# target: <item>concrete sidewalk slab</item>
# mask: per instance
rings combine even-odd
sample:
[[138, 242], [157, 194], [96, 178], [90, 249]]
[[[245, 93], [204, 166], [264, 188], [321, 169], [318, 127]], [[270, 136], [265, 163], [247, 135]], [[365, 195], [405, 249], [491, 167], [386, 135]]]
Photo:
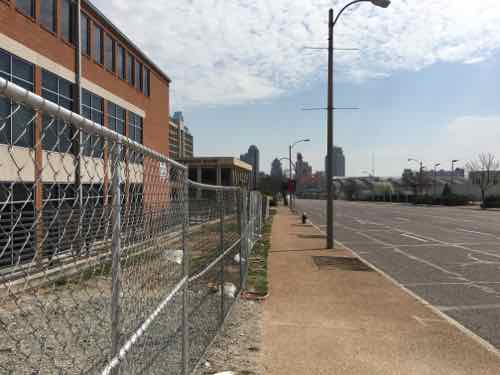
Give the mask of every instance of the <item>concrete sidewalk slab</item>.
[[375, 271], [347, 271], [329, 267], [318, 268], [311, 256], [331, 256], [354, 257], [349, 250], [322, 250], [325, 241], [313, 226], [301, 225], [298, 217], [285, 208], [280, 208], [274, 220], [269, 258], [269, 270], [270, 296], [264, 308], [263, 325], [263, 359], [267, 374], [385, 374], [445, 375], [456, 374], [495, 375], [500, 373], [500, 356], [487, 349]]

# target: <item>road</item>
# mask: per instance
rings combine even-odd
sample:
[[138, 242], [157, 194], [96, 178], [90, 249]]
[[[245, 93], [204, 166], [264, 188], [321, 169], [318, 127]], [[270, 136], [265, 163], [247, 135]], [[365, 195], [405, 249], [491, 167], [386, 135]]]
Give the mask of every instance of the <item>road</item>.
[[[335, 239], [355, 252], [420, 297], [500, 350], [500, 211], [483, 211], [474, 208], [422, 207], [399, 204], [335, 201]], [[311, 221], [326, 232], [325, 201], [311, 200], [297, 200], [297, 209], [307, 213]]]

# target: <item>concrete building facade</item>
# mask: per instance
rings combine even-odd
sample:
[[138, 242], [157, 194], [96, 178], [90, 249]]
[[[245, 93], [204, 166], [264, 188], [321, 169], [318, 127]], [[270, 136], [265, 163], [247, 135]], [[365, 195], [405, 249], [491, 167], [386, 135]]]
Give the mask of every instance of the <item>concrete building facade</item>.
[[169, 133], [169, 143], [170, 157], [174, 159], [185, 158], [191, 158], [194, 156], [193, 143], [193, 137], [188, 127], [185, 126], [184, 119], [182, 112], [175, 112], [170, 120], [169, 125], [170, 128]]
[[249, 187], [252, 170], [251, 165], [236, 158], [230, 157], [195, 157], [191, 158], [182, 158], [178, 159], [179, 162], [189, 167], [189, 179], [205, 184], [212, 185], [235, 186], [240, 186]]
[[250, 188], [254, 190], [257, 189], [258, 178], [260, 170], [260, 154], [259, 150], [256, 145], [251, 145], [246, 153], [240, 155], [240, 160], [252, 165], [252, 172], [251, 177]]

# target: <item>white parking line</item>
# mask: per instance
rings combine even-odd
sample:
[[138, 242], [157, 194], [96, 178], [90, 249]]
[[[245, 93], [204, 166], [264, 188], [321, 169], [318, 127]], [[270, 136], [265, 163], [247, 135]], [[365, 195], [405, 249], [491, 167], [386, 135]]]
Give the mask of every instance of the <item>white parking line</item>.
[[409, 222], [410, 222], [410, 219], [402, 217], [396, 217], [395, 219], [402, 221]]
[[456, 230], [463, 232], [482, 235], [488, 236], [492, 236], [496, 237], [496, 235], [489, 233], [488, 233], [477, 231], [470, 230], [459, 228]]
[[474, 310], [495, 309], [500, 309], [500, 304], [484, 304], [480, 305], [470, 305], [448, 306], [436, 306], [436, 308], [443, 312], [452, 311], [457, 311]]
[[414, 236], [410, 235], [406, 233], [400, 233], [400, 235], [405, 237], [417, 240], [421, 242], [426, 242], [424, 243], [428, 242], [427, 240]]

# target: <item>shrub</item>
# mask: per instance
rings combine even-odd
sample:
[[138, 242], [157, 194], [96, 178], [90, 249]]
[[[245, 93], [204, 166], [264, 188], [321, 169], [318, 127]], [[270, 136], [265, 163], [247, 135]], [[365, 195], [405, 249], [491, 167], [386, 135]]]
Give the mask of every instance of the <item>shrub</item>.
[[482, 208], [500, 208], [500, 196], [498, 195], [494, 195], [490, 196], [487, 196], [484, 201], [481, 205]]

